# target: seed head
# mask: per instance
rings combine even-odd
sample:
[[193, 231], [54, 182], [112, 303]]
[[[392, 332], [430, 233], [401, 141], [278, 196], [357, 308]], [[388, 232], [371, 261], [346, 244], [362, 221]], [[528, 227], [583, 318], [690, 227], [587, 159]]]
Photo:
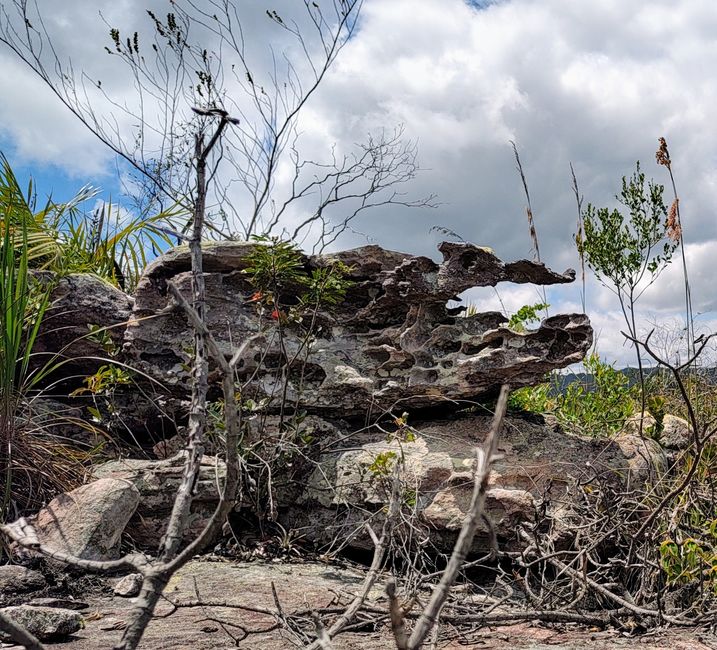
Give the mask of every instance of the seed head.
[[671, 162], [667, 145], [666, 141], [664, 137], [660, 137], [659, 140], [660, 145], [656, 153], [656, 160], [657, 164], [665, 166], [669, 169], [671, 165]]
[[682, 235], [682, 228], [679, 220], [678, 209], [679, 199], [675, 198], [670, 207], [668, 213], [666, 227], [666, 236], [674, 242], [679, 242]]

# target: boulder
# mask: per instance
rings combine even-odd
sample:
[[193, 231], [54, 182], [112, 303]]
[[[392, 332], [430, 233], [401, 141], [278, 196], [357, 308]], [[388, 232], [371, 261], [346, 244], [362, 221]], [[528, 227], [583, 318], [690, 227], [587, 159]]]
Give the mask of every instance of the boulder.
[[[94, 469], [95, 478], [129, 483], [137, 493], [138, 506], [128, 528], [131, 539], [143, 548], [156, 549], [159, 545], [165, 530], [181, 480], [185, 456], [184, 452], [167, 459], [159, 460], [123, 459], [102, 464]], [[222, 485], [226, 474], [225, 464], [217, 458], [205, 455], [202, 461], [198, 480], [195, 486], [192, 511], [185, 537], [191, 540], [203, 529], [215, 508], [219, 498], [218, 486]]]
[[18, 565], [0, 565], [0, 602], [4, 595], [21, 593], [35, 591], [43, 588], [47, 584], [42, 574], [37, 571]]
[[122, 346], [125, 324], [132, 312], [133, 299], [106, 281], [92, 274], [72, 274], [58, 280], [51, 296], [51, 303], [45, 315], [33, 351], [38, 364], [48, 360], [65, 361], [59, 372], [67, 376], [71, 374], [92, 375], [103, 362], [90, 357], [108, 358], [105, 344], [87, 335], [91, 333], [88, 325], [97, 325], [106, 329], [108, 345]]
[[120, 538], [139, 502], [139, 493], [131, 482], [118, 479], [102, 479], [87, 484], [55, 498], [28, 521], [34, 527], [38, 540], [50, 549], [90, 560], [105, 560], [117, 557]]
[[670, 414], [666, 414], [663, 420], [663, 429], [660, 436], [659, 441], [662, 446], [668, 449], [675, 450], [682, 450], [688, 448], [692, 442], [692, 434], [690, 424], [684, 419]]
[[[78, 612], [66, 609], [25, 605], [1, 608], [0, 612], [35, 636], [39, 641], [56, 641], [61, 640], [83, 628], [83, 618]], [[0, 637], [9, 640], [8, 636], [0, 630]]]
[[626, 486], [628, 490], [635, 487], [644, 486], [649, 483], [654, 483], [656, 479], [667, 471], [668, 459], [659, 443], [651, 438], [628, 433], [621, 433], [613, 438], [614, 443], [619, 446], [627, 461]]
[[140, 592], [143, 580], [143, 576], [138, 573], [133, 573], [125, 576], [118, 581], [114, 586], [113, 593], [121, 597], [131, 598], [137, 596]]
[[[276, 335], [277, 321], [264, 317], [251, 298], [255, 291], [245, 271], [254, 245], [240, 242], [223, 242], [204, 246], [204, 265], [207, 294], [207, 325], [227, 356], [245, 337], [255, 337], [239, 363], [238, 382], [249, 382], [243, 392], [257, 401], [267, 398], [269, 412], [279, 412], [281, 394], [291, 404], [323, 415], [360, 416], [372, 408], [388, 408], [399, 399], [404, 408], [421, 409], [446, 404], [447, 400], [473, 399], [495, 392], [504, 381], [516, 387], [539, 383], [546, 372], [580, 361], [592, 343], [592, 330], [585, 314], [560, 315], [545, 319], [537, 329], [518, 332], [507, 327], [508, 319], [497, 311], [462, 317], [447, 303], [469, 287], [492, 286], [500, 282], [550, 284], [572, 282], [574, 271], [559, 274], [538, 263], [526, 261], [503, 263], [488, 249], [462, 243], [442, 243], [443, 262], [369, 246], [328, 255], [303, 257], [307, 273], [337, 260], [349, 265], [351, 285], [342, 304], [316, 315], [315, 339], [309, 345], [305, 367], [290, 374], [285, 394], [276, 371], [288, 359], [306, 355], [306, 333], [297, 323], [283, 323], [283, 346]], [[191, 273], [187, 248], [172, 250], [148, 266], [137, 287], [132, 317], [125, 334], [125, 355], [148, 375], [168, 385], [178, 400], [185, 399], [190, 389], [190, 367], [193, 333], [185, 315], [167, 293], [167, 281], [173, 282], [186, 297], [190, 295]], [[299, 289], [287, 287], [284, 292], [289, 297]]]
[[622, 434], [637, 436], [645, 436], [652, 435], [657, 429], [657, 421], [649, 412], [645, 411], [641, 417], [639, 413], [636, 413], [627, 418], [620, 432]]

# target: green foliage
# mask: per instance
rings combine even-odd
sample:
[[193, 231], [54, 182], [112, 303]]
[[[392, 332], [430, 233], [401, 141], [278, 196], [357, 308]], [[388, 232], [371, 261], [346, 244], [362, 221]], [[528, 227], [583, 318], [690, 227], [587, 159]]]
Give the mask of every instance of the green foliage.
[[128, 291], [133, 289], [140, 274], [149, 261], [151, 253], [160, 251], [173, 244], [170, 234], [175, 228], [174, 223], [181, 213], [175, 209], [150, 216], [146, 215], [131, 217], [109, 202], [90, 214], [81, 207], [98, 193], [88, 186], [83, 187], [73, 198], [64, 203], [57, 203], [49, 199], [43, 207], [38, 208], [36, 193], [31, 179], [25, 193], [21, 188], [7, 159], [0, 153], [0, 203], [3, 207], [3, 224], [7, 223], [12, 230], [25, 229], [27, 233], [27, 250], [29, 267], [52, 271], [62, 275], [78, 272], [93, 273]]
[[607, 286], [613, 285], [618, 293], [635, 291], [641, 281], [647, 277], [652, 282], [671, 260], [678, 243], [671, 240], [665, 241], [662, 247], [656, 251], [656, 246], [666, 238], [667, 210], [662, 198], [664, 186], [650, 182], [645, 187], [645, 175], [641, 172], [638, 162], [636, 171], [629, 180], [623, 176], [621, 194], [615, 198], [628, 210], [627, 219], [619, 209], [596, 208], [589, 203], [583, 216], [584, 238], [575, 238], [579, 251], [601, 282]]
[[308, 280], [306, 292], [298, 298], [303, 306], [312, 307], [320, 305], [329, 306], [336, 306], [344, 300], [347, 290], [351, 284], [346, 278], [350, 271], [350, 267], [339, 261], [333, 261], [327, 267], [313, 269]]
[[271, 294], [274, 300], [278, 301], [282, 293], [287, 290], [295, 291], [299, 288], [305, 288], [309, 282], [302, 253], [294, 243], [282, 240], [276, 237], [260, 236], [252, 236], [256, 244], [248, 258], [248, 264], [244, 272], [250, 275], [253, 286], [260, 292], [264, 294]]
[[373, 478], [385, 478], [389, 476], [393, 470], [397, 461], [398, 457], [397, 453], [393, 451], [387, 451], [377, 454], [372, 463], [368, 466], [368, 470]]
[[524, 305], [514, 314], [510, 318], [508, 325], [509, 328], [517, 332], [524, 332], [529, 324], [540, 321], [539, 312], [547, 310], [550, 305], [546, 303], [538, 303], [531, 305]]
[[14, 204], [0, 202], [0, 222], [2, 226], [0, 245], [0, 469], [3, 481], [0, 520], [4, 520], [10, 509], [19, 510], [36, 507], [49, 497], [80, 485], [84, 472], [82, 464], [86, 454], [71, 449], [57, 442], [28, 416], [30, 397], [36, 390], [39, 381], [61, 364], [54, 355], [44, 362], [33, 356], [33, 350], [45, 312], [49, 304], [52, 284], [33, 278], [29, 268], [28, 233], [22, 220], [13, 228]]
[[619, 431], [623, 426], [627, 418], [634, 413], [636, 400], [635, 390], [629, 387], [629, 378], [609, 364], [601, 361], [598, 355], [594, 353], [585, 358], [584, 367], [587, 376], [584, 381], [573, 381], [561, 394], [559, 388], [548, 381], [532, 387], [526, 387], [513, 391], [509, 399], [509, 406], [513, 409], [543, 414], [552, 413], [567, 431], [592, 436], [605, 436]]
[[552, 388], [550, 383], [542, 383], [535, 386], [529, 387], [525, 387], [515, 390], [510, 393], [508, 404], [509, 408], [516, 410], [537, 413], [551, 413], [556, 407], [557, 400], [552, 394]]
[[633, 414], [635, 407], [634, 391], [629, 388], [629, 379], [625, 374], [617, 370], [611, 365], [601, 361], [598, 355], [594, 353], [585, 358], [584, 366], [587, 373], [591, 375], [590, 382], [573, 382], [567, 388], [564, 394], [559, 398], [556, 414], [560, 423], [569, 431], [594, 436], [610, 435], [620, 430], [629, 416]]
[[300, 323], [307, 314], [321, 307], [325, 308], [335, 306], [342, 302], [351, 283], [347, 278], [350, 268], [339, 261], [329, 261], [326, 266], [314, 269], [308, 274], [303, 254], [294, 243], [281, 240], [275, 237], [253, 236], [257, 244], [249, 256], [247, 266], [244, 272], [250, 275], [250, 280], [256, 291], [252, 300], [262, 307], [269, 307], [272, 319], [281, 322], [293, 322]]
[[83, 381], [85, 386], [72, 392], [70, 396], [75, 396], [87, 394], [105, 396], [110, 397], [118, 386], [124, 385], [128, 385], [132, 383], [132, 375], [130, 371], [122, 367], [112, 364], [107, 364], [100, 367], [95, 374], [86, 377]]
[[17, 233], [10, 228], [4, 227], [2, 235], [2, 248], [0, 252], [0, 317], [1, 321], [0, 358], [0, 389], [4, 400], [12, 400], [26, 384], [33, 345], [37, 337], [42, 319], [49, 303], [49, 286], [32, 280], [28, 265], [28, 244], [26, 231], [21, 227], [18, 240]]
[[683, 584], [696, 583], [705, 584], [717, 594], [717, 554], [714, 549], [717, 542], [717, 518], [708, 523], [703, 539], [688, 538], [678, 543], [670, 537], [662, 542], [659, 548], [661, 566], [666, 575], [669, 584]]
[[12, 495], [13, 473], [15, 466], [16, 443], [18, 435], [16, 425], [19, 408], [24, 393], [30, 383], [29, 368], [33, 346], [45, 311], [49, 302], [49, 291], [37, 282], [33, 283], [29, 273], [27, 231], [20, 227], [20, 238], [18, 243], [16, 232], [7, 226], [13, 207], [6, 204], [1, 206], [3, 227], [0, 255], [0, 374], [0, 466], [3, 472], [3, 497], [0, 519], [4, 519]]
[[119, 347], [112, 338], [107, 328], [92, 324], [88, 324], [88, 332], [87, 339], [99, 345], [105, 353], [113, 357], [116, 356], [119, 351]]

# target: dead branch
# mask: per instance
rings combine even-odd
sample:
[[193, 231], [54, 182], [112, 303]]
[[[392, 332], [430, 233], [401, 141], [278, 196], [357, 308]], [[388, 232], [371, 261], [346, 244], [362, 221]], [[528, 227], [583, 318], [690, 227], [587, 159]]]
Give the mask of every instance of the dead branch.
[[396, 593], [396, 581], [392, 579], [387, 582], [386, 590], [389, 600], [389, 611], [393, 636], [398, 650], [406, 650], [408, 646], [408, 636], [405, 627], [405, 613], [403, 612]]
[[317, 642], [322, 650], [333, 650], [333, 644], [331, 643], [331, 639], [324, 626], [320, 618], [317, 614], [313, 614], [312, 619], [313, 617], [317, 638]]
[[474, 488], [470, 506], [465, 518], [457, 541], [447, 566], [439, 582], [433, 590], [429, 601], [424, 609], [413, 630], [407, 646], [408, 650], [414, 650], [421, 647], [432, 628], [436, 623], [437, 617], [448, 597], [450, 589], [457, 577], [470, 550], [476, 530], [483, 514], [491, 466], [496, 459], [499, 434], [507, 407], [509, 386], [505, 383], [501, 388], [490, 430], [482, 448], [476, 448], [476, 464], [474, 476]]
[[[351, 622], [363, 605], [381, 570], [391, 537], [393, 528], [400, 509], [400, 483], [397, 466], [394, 472], [391, 495], [387, 514], [383, 524], [380, 538], [376, 538], [369, 526], [369, 531], [374, 541], [374, 552], [371, 565], [362, 585], [361, 590], [347, 608], [331, 626], [327, 632], [332, 639], [345, 628]], [[308, 646], [306, 650], [318, 650], [322, 646], [316, 641]]]

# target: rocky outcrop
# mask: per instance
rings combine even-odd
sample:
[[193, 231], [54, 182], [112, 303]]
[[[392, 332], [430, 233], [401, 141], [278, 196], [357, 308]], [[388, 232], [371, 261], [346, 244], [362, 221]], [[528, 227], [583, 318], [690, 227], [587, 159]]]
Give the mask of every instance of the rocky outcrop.
[[[253, 244], [224, 242], [205, 246], [204, 253], [208, 326], [228, 356], [236, 344], [251, 336], [256, 337], [240, 362], [238, 381], [250, 383], [245, 392], [255, 399], [271, 398], [268, 408], [278, 410], [277, 393], [299, 408], [345, 417], [364, 414], [370, 409], [386, 409], [400, 400], [403, 408], [421, 409], [489, 394], [508, 381], [514, 388], [539, 382], [545, 373], [581, 360], [593, 341], [587, 316], [576, 314], [546, 318], [537, 329], [521, 332], [507, 328], [507, 317], [496, 312], [463, 316], [446, 304], [469, 287], [492, 286], [500, 282], [548, 284], [572, 282], [575, 272], [557, 273], [534, 261], [502, 262], [488, 249], [464, 243], [442, 243], [443, 262], [369, 246], [328, 255], [302, 258], [307, 272], [339, 260], [350, 266], [351, 285], [341, 306], [317, 314], [314, 340], [301, 371], [289, 376], [287, 391], [280, 390], [276, 368], [306, 351], [306, 333], [290, 323], [283, 325], [284, 343], [278, 343], [277, 323], [258, 315], [257, 306], [249, 299], [255, 290], [244, 272]], [[173, 305], [166, 292], [169, 279], [186, 295], [190, 294], [189, 251], [180, 248], [164, 255], [147, 268], [137, 288], [133, 316], [126, 333], [125, 354], [146, 373], [169, 386], [176, 396], [187, 396], [189, 388], [189, 362], [193, 336], [184, 313]]]
[[[449, 307], [465, 289], [509, 283], [560, 284], [574, 280], [574, 272], [558, 273], [532, 261], [503, 262], [488, 249], [465, 243], [441, 243], [442, 262], [371, 246], [300, 259], [307, 274], [340, 261], [347, 267], [350, 285], [341, 303], [313, 314], [311, 332], [300, 320], [271, 319], [251, 297], [256, 291], [245, 271], [257, 243], [221, 242], [203, 246], [207, 325], [226, 356], [231, 356], [240, 342], [251, 339], [236, 369], [243, 402], [261, 404], [259, 420], [248, 417], [242, 444], [267, 451], [286, 434], [278, 419], [302, 411], [301, 451], [287, 476], [280, 477], [271, 513], [292, 528], [311, 528], [305, 536], [320, 543], [338, 531], [333, 518], [342, 517], [343, 532], [362, 522], [365, 515], [382, 511], [386, 500], [377, 479], [397, 455], [403, 456], [416, 514], [439, 550], [448, 550], [461, 522], [470, 497], [474, 448], [486, 431], [487, 419], [475, 415], [441, 420], [459, 401], [489, 399], [504, 382], [514, 388], [539, 383], [547, 372], [581, 360], [593, 341], [588, 317], [578, 313], [545, 318], [536, 329], [511, 329], [505, 315], [495, 312], [466, 315], [463, 307]], [[189, 250], [182, 246], [168, 252], [146, 268], [133, 298], [90, 276], [70, 276], [58, 285], [53, 306], [63, 339], [48, 329], [42, 336], [49, 349], [78, 356], [101, 356], [103, 343], [87, 337], [89, 323], [109, 327], [114, 342], [126, 319], [122, 361], [139, 369], [134, 378], [145, 387], [166, 386], [167, 394], [147, 404], [161, 413], [170, 435], [155, 435], [152, 418], [125, 395], [141, 400], [148, 391], [118, 391], [113, 395], [112, 415], [128, 413], [130, 432], [151, 441], [158, 461], [127, 459], [95, 467], [94, 481], [37, 516], [37, 529], [56, 544], [49, 515], [66, 525], [63, 510], [75, 512], [77, 498], [88, 512], [102, 513], [89, 518], [91, 530], [105, 531], [104, 516], [123, 527], [137, 507], [129, 527], [133, 543], [154, 549], [160, 541], [181, 479], [184, 456], [176, 451], [184, 440], [174, 427], [186, 418], [194, 333], [184, 312], [168, 294], [168, 281], [189, 298], [191, 278]], [[518, 523], [531, 519], [548, 476], [565, 476], [563, 464], [594, 456], [618, 473], [626, 460], [617, 447], [608, 453], [586, 442], [517, 420], [505, 440], [505, 461], [496, 465], [488, 498], [488, 513], [500, 540], [512, 545]], [[206, 456], [199, 476], [187, 538], [195, 537], [214, 509], [226, 468], [212, 456]], [[111, 555], [118, 539], [113, 531], [96, 544], [84, 528], [79, 541], [64, 549], [82, 557]], [[385, 435], [393, 417], [380, 418], [395, 406], [423, 420], [407, 439]], [[92, 500], [106, 482], [122, 487], [124, 506]], [[217, 374], [210, 372], [210, 401], [218, 397]], [[300, 287], [283, 287], [286, 302], [297, 298]], [[476, 537], [476, 549], [486, 548], [488, 530]], [[75, 516], [71, 526], [80, 526], [86, 517]], [[351, 545], [365, 544], [359, 534]]]
[[[138, 494], [139, 505], [128, 530], [134, 542], [144, 548], [156, 549], [165, 531], [181, 479], [185, 455], [180, 454], [167, 459], [155, 461], [136, 459], [125, 459], [106, 463], [95, 468], [94, 475], [97, 479], [119, 481], [131, 484]], [[201, 463], [200, 474], [194, 489], [192, 512], [185, 535], [189, 539], [193, 539], [206, 524], [218, 501], [219, 495], [218, 489], [223, 483], [226, 473], [223, 462], [211, 456], [205, 456]]]
[[[50, 298], [50, 305], [43, 319], [42, 326], [33, 350], [36, 363], [64, 362], [58, 372], [67, 375], [72, 373], [90, 375], [102, 364], [101, 358], [108, 357], [106, 347], [111, 343], [120, 346], [123, 340], [125, 325], [132, 313], [133, 299], [119, 289], [98, 277], [90, 274], [72, 274], [58, 280]], [[97, 337], [90, 336], [90, 324], [105, 328], [107, 339], [101, 343]]]
[[[373, 548], [364, 523], [380, 519], [390, 498], [390, 477], [400, 458], [403, 498], [415, 516], [412, 525], [438, 553], [450, 551], [467, 512], [473, 487], [473, 468], [476, 446], [482, 443], [490, 425], [490, 417], [469, 413], [450, 418], [418, 422], [412, 428], [386, 421], [357, 433], [309, 415], [296, 434], [317, 441], [313, 461], [310, 446], [302, 463], [298, 458], [275, 480], [279, 486], [274, 493], [276, 510], [281, 526], [322, 547], [339, 539], [347, 546], [362, 549]], [[553, 520], [553, 530], [560, 534], [570, 527], [561, 518], [569, 486], [596, 478], [612, 481], [616, 487], [643, 485], [666, 469], [664, 456], [655, 442], [625, 432], [613, 440], [572, 436], [537, 420], [509, 416], [501, 433], [499, 455], [491, 473], [485, 513], [491, 523], [481, 522], [472, 550], [478, 554], [490, 550], [492, 529], [502, 550], [515, 550], [521, 546], [517, 532], [520, 524], [534, 524], [538, 506]], [[127, 529], [134, 543], [153, 550], [159, 544], [181, 479], [183, 454], [168, 459], [155, 461], [125, 459], [107, 463], [95, 469], [96, 481], [121, 480], [131, 483], [140, 495], [140, 504]], [[193, 538], [203, 528], [218, 502], [218, 488], [225, 478], [225, 467], [219, 459], [206, 455], [201, 466], [187, 538]], [[261, 436], [266, 449], [279, 430], [278, 417], [268, 417], [261, 427], [250, 421], [245, 441], [249, 446]]]
[[[473, 469], [476, 445], [482, 442], [490, 427], [490, 417], [466, 413], [458, 417], [417, 423], [414, 428], [387, 436], [385, 427], [346, 437], [345, 450], [331, 446], [320, 458], [309, 478], [306, 490], [283, 511], [285, 527], [292, 528], [318, 542], [330, 543], [334, 538], [350, 539], [349, 546], [371, 549], [373, 544], [363, 529], [363, 521], [385, 510], [390, 492], [387, 482], [394, 465], [401, 459], [403, 483], [410, 494], [406, 497], [417, 518], [414, 525], [422, 526], [427, 539], [441, 552], [450, 551], [469, 507], [473, 485]], [[517, 531], [519, 524], [532, 524], [536, 518], [536, 506], [549, 503], [547, 514], [556, 518], [555, 528], [560, 529], [561, 506], [569, 486], [576, 481], [610, 477], [616, 486], [643, 484], [665, 468], [664, 456], [654, 442], [624, 433], [617, 441], [569, 435], [537, 421], [510, 416], [500, 434], [499, 457], [492, 468], [485, 510], [503, 551], [520, 547]], [[474, 540], [473, 552], [490, 551], [490, 529], [483, 521]]]

